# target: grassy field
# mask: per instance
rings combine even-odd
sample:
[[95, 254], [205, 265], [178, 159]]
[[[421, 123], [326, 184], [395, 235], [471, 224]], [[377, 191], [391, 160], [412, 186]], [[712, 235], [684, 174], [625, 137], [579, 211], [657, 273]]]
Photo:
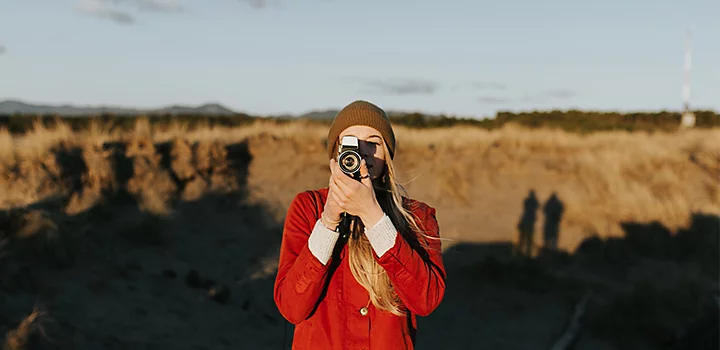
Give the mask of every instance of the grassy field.
[[[62, 123], [51, 129], [38, 124], [32, 132], [19, 135], [0, 130], [0, 255], [0, 276], [10, 276], [0, 283], [0, 301], [14, 302], [0, 315], [0, 332], [5, 325], [14, 345], [22, 343], [14, 330], [41, 295], [47, 306], [47, 314], [63, 321], [55, 332], [83, 331], [80, 341], [58, 335], [65, 349], [80, 346], [178, 346], [184, 343], [165, 333], [199, 329], [201, 339], [214, 339], [216, 349], [242, 343], [244, 336], [255, 336], [257, 348], [268, 348], [282, 328], [266, 289], [274, 276], [275, 255], [285, 212], [296, 192], [326, 186], [329, 175], [325, 145], [326, 127], [315, 124], [260, 121], [241, 127], [190, 128], [180, 123], [157, 129], [146, 119], [138, 119], [133, 132], [113, 132], [97, 122], [86, 131], [75, 131]], [[652, 284], [662, 300], [667, 290], [656, 283], [683, 283], [697, 271], [698, 298], [707, 292], [704, 282], [717, 271], [717, 254], [708, 243], [717, 245], [712, 220], [720, 214], [720, 128], [678, 132], [602, 132], [579, 134], [547, 129], [527, 129], [510, 123], [497, 130], [462, 127], [419, 129], [396, 126], [398, 142], [396, 161], [401, 180], [411, 196], [436, 208], [450, 268], [467, 288], [481, 288], [473, 280], [497, 281], [482, 291], [485, 301], [507, 294], [507, 288], [523, 292], [500, 315], [488, 313], [486, 322], [509, 325], [541, 320], [536, 304], [558, 305], [545, 330], [536, 329], [525, 345], [483, 340], [462, 346], [495, 344], [495, 348], [531, 348], [539, 342], [546, 344], [564, 327], [567, 307], [588, 289], [587, 274], [576, 272], [578, 251], [590, 249], [588, 242], [623, 240], [633, 228], [670, 233], [703, 231], [712, 241], [697, 241], [672, 274], [664, 264], [680, 254], [657, 256], [657, 251], [678, 243], [669, 239], [640, 246], [630, 241], [631, 255], [642, 251], [659, 263], [651, 266], [633, 261], [622, 267], [621, 280], [631, 286]], [[217, 284], [203, 287], [213, 301], [222, 282], [234, 292], [232, 301], [221, 310], [204, 312], [202, 306], [186, 306], [199, 296], [183, 290], [159, 303], [158, 279], [183, 278], [191, 290], [190, 272], [212, 275]], [[613, 338], [614, 310], [628, 309], [626, 298], [634, 298], [634, 289], [611, 289], [616, 280], [603, 281], [601, 290], [614, 290], [598, 300], [590, 323], [597, 331], [583, 341], [602, 350], [595, 339]], [[522, 221], [531, 229], [533, 263], [554, 272], [526, 275], [538, 266], [488, 260], [488, 251], [503, 251], [519, 241], [518, 224]], [[675, 329], [701, 308], [690, 308], [654, 326], [639, 317], [636, 332], [629, 332], [624, 346], [642, 349], [657, 332]], [[468, 290], [461, 289], [448, 294], [446, 307], [427, 320], [427, 329], [440, 326], [455, 314]], [[557, 260], [546, 262], [542, 254], [548, 225], [555, 228], [557, 247], [572, 264], [556, 266]], [[50, 265], [73, 266], [56, 275], [49, 272], [21, 273], [36, 264], [28, 255], [50, 256]], [[116, 312], [118, 297], [134, 301], [137, 315], [127, 310], [100, 326], [95, 322], [101, 311]], [[142, 321], [148, 332], [129, 321], [162, 306], [162, 315]], [[543, 209], [553, 193], [556, 216], [551, 224]], [[480, 249], [474, 259], [454, 258], [470, 246]], [[524, 282], [519, 284], [493, 279], [500, 271]], [[556, 275], [561, 272], [566, 277], [581, 274], [583, 282], [573, 279], [570, 287]], [[426, 337], [428, 345], [446, 342], [438, 332]], [[263, 332], [250, 324], [259, 317], [267, 321]], [[87, 288], [81, 292], [70, 281], [80, 280]], [[118, 289], [117, 280], [130, 284], [127, 291]], [[73, 307], [87, 311], [82, 317], [72, 314]], [[505, 342], [517, 341], [508, 328]], [[698, 229], [697, 218], [712, 222]], [[701, 267], [685, 266], [696, 257]], [[246, 326], [232, 328], [232, 322], [249, 322]], [[476, 304], [485, 312], [490, 304]], [[523, 203], [532, 192], [535, 200]], [[606, 243], [605, 264], [611, 243]], [[194, 321], [182, 323], [191, 314]], [[224, 330], [233, 335], [217, 336]], [[108, 272], [114, 277], [97, 277]]]
[[[558, 131], [507, 126], [500, 130], [493, 131], [464, 127], [437, 129], [412, 129], [397, 127], [399, 149], [397, 159], [401, 180], [412, 196], [437, 207], [446, 236], [463, 240], [508, 240], [512, 235], [522, 210], [522, 201], [530, 190], [535, 190], [540, 203], [554, 191], [566, 208], [562, 220], [561, 246], [570, 249], [590, 235], [616, 236], [622, 233], [620, 223], [658, 221], [672, 230], [688, 224], [693, 212], [720, 214], [720, 129], [699, 130], [678, 133], [608, 132], [580, 135]], [[193, 163], [212, 162], [212, 145], [226, 145], [248, 141], [252, 158], [248, 173], [249, 196], [274, 208], [280, 216], [296, 193], [310, 187], [324, 187], [329, 175], [323, 150], [326, 133], [326, 127], [302, 123], [276, 125], [270, 122], [259, 122], [243, 128], [208, 128], [189, 131], [181, 125], [155, 131], [147, 120], [139, 120], [133, 133], [111, 134], [98, 125], [85, 132], [73, 132], [63, 125], [51, 130], [40, 127], [25, 135], [14, 137], [0, 130], [0, 209], [31, 204], [48, 196], [67, 193], [66, 181], [62, 181], [57, 158], [58, 150], [76, 150], [87, 164], [88, 176], [102, 188], [110, 187], [113, 176], [101, 173], [114, 171], [108, 151], [101, 148], [104, 143], [120, 142], [140, 148], [142, 142], [169, 143], [179, 140], [200, 145], [192, 155], [192, 145], [174, 142], [170, 151], [179, 159], [188, 158], [185, 172], [192, 171]], [[162, 199], [151, 199], [156, 203], [147, 205], [160, 208], [164, 205]], [[73, 201], [68, 211], [78, 211]]]

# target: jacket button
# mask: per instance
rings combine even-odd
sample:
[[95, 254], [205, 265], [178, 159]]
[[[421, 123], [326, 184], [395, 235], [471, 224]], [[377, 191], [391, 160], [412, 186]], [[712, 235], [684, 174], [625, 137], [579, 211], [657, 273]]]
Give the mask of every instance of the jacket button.
[[362, 316], [366, 316], [368, 313], [368, 309], [366, 307], [362, 307], [359, 311]]

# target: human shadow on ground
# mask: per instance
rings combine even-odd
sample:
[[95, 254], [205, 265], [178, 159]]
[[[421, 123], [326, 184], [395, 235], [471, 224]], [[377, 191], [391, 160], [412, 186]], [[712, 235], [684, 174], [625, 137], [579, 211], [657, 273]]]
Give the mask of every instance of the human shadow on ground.
[[556, 192], [553, 192], [543, 206], [544, 217], [543, 232], [543, 242], [544, 240], [543, 248], [547, 250], [556, 250], [558, 247], [559, 234], [562, 217], [564, 210], [564, 206], [562, 202], [559, 198]]
[[517, 250], [519, 255], [526, 256], [532, 256], [534, 243], [534, 232], [537, 215], [537, 211], [539, 207], [539, 203], [534, 190], [530, 190], [523, 202], [523, 211], [520, 220], [518, 221], [517, 228], [519, 236]]
[[542, 245], [535, 243], [535, 227], [537, 219], [537, 212], [540, 207], [540, 203], [534, 190], [532, 188], [523, 201], [523, 211], [516, 227], [518, 231], [518, 242], [516, 252], [519, 256], [532, 257], [539, 250], [546, 250], [553, 251], [557, 249], [558, 245], [562, 216], [564, 212], [564, 205], [558, 196], [556, 192], [552, 193], [542, 206], [543, 215]]

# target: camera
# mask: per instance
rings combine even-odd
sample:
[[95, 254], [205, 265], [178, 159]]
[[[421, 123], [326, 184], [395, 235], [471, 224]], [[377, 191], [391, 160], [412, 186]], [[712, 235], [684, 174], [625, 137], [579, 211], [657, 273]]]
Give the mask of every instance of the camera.
[[[357, 137], [353, 136], [344, 136], [341, 140], [339, 147], [337, 161], [342, 172], [354, 179], [361, 182], [360, 168], [361, 162], [361, 157], [359, 151], [359, 141]], [[357, 239], [360, 232], [357, 228], [358, 218], [345, 212], [341, 214], [341, 221], [338, 226], [337, 230], [341, 233], [343, 239], [352, 236]]]
[[337, 161], [342, 172], [355, 179], [360, 181], [360, 171], [361, 157], [359, 153], [359, 142], [357, 137], [353, 136], [344, 136], [341, 140], [339, 147], [339, 153]]

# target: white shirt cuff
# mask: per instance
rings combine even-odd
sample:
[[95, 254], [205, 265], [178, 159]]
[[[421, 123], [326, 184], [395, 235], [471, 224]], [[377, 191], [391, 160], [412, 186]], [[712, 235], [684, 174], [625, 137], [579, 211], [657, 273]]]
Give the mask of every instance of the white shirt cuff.
[[388, 216], [385, 213], [383, 216], [373, 227], [365, 229], [365, 233], [377, 255], [380, 257], [391, 248], [395, 245], [396, 238], [398, 233], [392, 222]]
[[339, 236], [339, 233], [331, 230], [326, 227], [318, 220], [315, 225], [313, 230], [310, 235], [308, 241], [308, 245], [311, 253], [325, 266], [331, 257], [334, 247]]

